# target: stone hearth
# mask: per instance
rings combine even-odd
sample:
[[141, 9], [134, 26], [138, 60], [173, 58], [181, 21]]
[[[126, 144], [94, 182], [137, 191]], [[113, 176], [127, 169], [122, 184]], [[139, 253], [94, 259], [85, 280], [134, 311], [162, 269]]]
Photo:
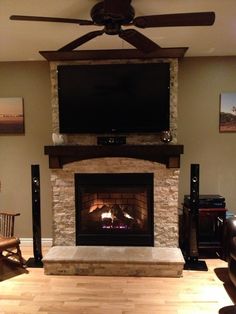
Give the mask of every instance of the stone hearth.
[[88, 275], [92, 276], [96, 275], [111, 276], [124, 276], [167, 277], [181, 277], [184, 263], [184, 260], [180, 250], [176, 248], [133, 247], [93, 247], [95, 246], [88, 247], [54, 246], [43, 259], [45, 274], [50, 275]]

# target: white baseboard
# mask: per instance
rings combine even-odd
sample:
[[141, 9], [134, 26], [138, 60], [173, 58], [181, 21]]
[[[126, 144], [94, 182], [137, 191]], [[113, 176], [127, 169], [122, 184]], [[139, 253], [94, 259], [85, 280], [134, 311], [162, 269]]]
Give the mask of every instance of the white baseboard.
[[[26, 246], [33, 246], [33, 238], [21, 238], [20, 237], [21, 245]], [[52, 238], [42, 238], [41, 241], [42, 245], [48, 246], [52, 246]]]

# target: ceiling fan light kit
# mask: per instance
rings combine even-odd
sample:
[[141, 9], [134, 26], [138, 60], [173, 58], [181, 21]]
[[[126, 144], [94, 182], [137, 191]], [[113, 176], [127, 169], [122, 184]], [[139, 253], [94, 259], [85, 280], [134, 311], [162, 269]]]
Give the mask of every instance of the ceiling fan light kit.
[[89, 32], [58, 49], [59, 53], [70, 52], [89, 41], [104, 34], [113, 35], [117, 35], [141, 52], [145, 54], [149, 54], [164, 49], [145, 35], [134, 28], [123, 29], [122, 27], [134, 27], [143, 29], [148, 28], [164, 27], [197, 26], [210, 26], [214, 24], [215, 20], [215, 12], [202, 12], [182, 13], [154, 15], [140, 16], [135, 17], [135, 10], [131, 4], [131, 0], [105, 0], [99, 2], [92, 7], [90, 12], [91, 20], [87, 20], [72, 18], [50, 17], [18, 15], [11, 15], [9, 20], [26, 21], [48, 22], [65, 23], [70, 23], [87, 26], [92, 25], [103, 27], [103, 29]]

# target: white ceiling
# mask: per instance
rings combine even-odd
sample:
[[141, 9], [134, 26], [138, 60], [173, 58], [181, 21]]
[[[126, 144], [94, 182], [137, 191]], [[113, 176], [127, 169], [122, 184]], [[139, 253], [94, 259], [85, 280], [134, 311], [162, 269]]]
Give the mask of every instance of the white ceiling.
[[[38, 51], [56, 50], [73, 40], [85, 34], [90, 31], [101, 29], [100, 27], [90, 26], [81, 26], [73, 24], [21, 21], [9, 21], [9, 15], [32, 15], [90, 19], [90, 8], [100, 0], [0, 0], [0, 61], [44, 60]], [[137, 29], [163, 48], [170, 47], [189, 47], [185, 56], [236, 56], [236, 0], [133, 0], [132, 4], [135, 10], [135, 16], [146, 15], [191, 12], [214, 11], [216, 15], [216, 20], [214, 26], [188, 27], [174, 27], [141, 29]], [[80, 49], [113, 49], [134, 48], [117, 36], [102, 35], [92, 40], [80, 47]]]

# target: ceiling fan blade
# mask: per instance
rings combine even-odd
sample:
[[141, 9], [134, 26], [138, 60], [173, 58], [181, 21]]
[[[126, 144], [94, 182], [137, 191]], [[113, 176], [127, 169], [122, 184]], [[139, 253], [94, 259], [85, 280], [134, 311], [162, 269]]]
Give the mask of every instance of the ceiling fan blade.
[[148, 53], [156, 50], [161, 48], [161, 47], [151, 40], [139, 32], [133, 29], [126, 29], [128, 30], [123, 30], [119, 33], [119, 37], [123, 39], [135, 47], [143, 52]]
[[131, 0], [104, 0], [104, 13], [110, 16], [115, 17], [122, 17], [128, 10], [130, 6]]
[[215, 13], [213, 12], [197, 12], [193, 13], [183, 13], [171, 14], [157, 15], [145, 16], [141, 16], [134, 18], [133, 23], [136, 27], [144, 28], [153, 27], [165, 27], [188, 26], [204, 26], [213, 25], [215, 20]]
[[48, 22], [67, 23], [77, 24], [82, 25], [94, 25], [93, 21], [88, 20], [84, 20], [71, 18], [67, 18], [51, 17], [32, 16], [18, 15], [11, 15], [10, 18], [10, 20], [27, 21], [31, 21]]
[[60, 51], [71, 51], [85, 43], [94, 38], [103, 34], [104, 32], [104, 30], [101, 30], [97, 31], [93, 31], [86, 34], [80, 37], [66, 45], [59, 49], [57, 50]]

